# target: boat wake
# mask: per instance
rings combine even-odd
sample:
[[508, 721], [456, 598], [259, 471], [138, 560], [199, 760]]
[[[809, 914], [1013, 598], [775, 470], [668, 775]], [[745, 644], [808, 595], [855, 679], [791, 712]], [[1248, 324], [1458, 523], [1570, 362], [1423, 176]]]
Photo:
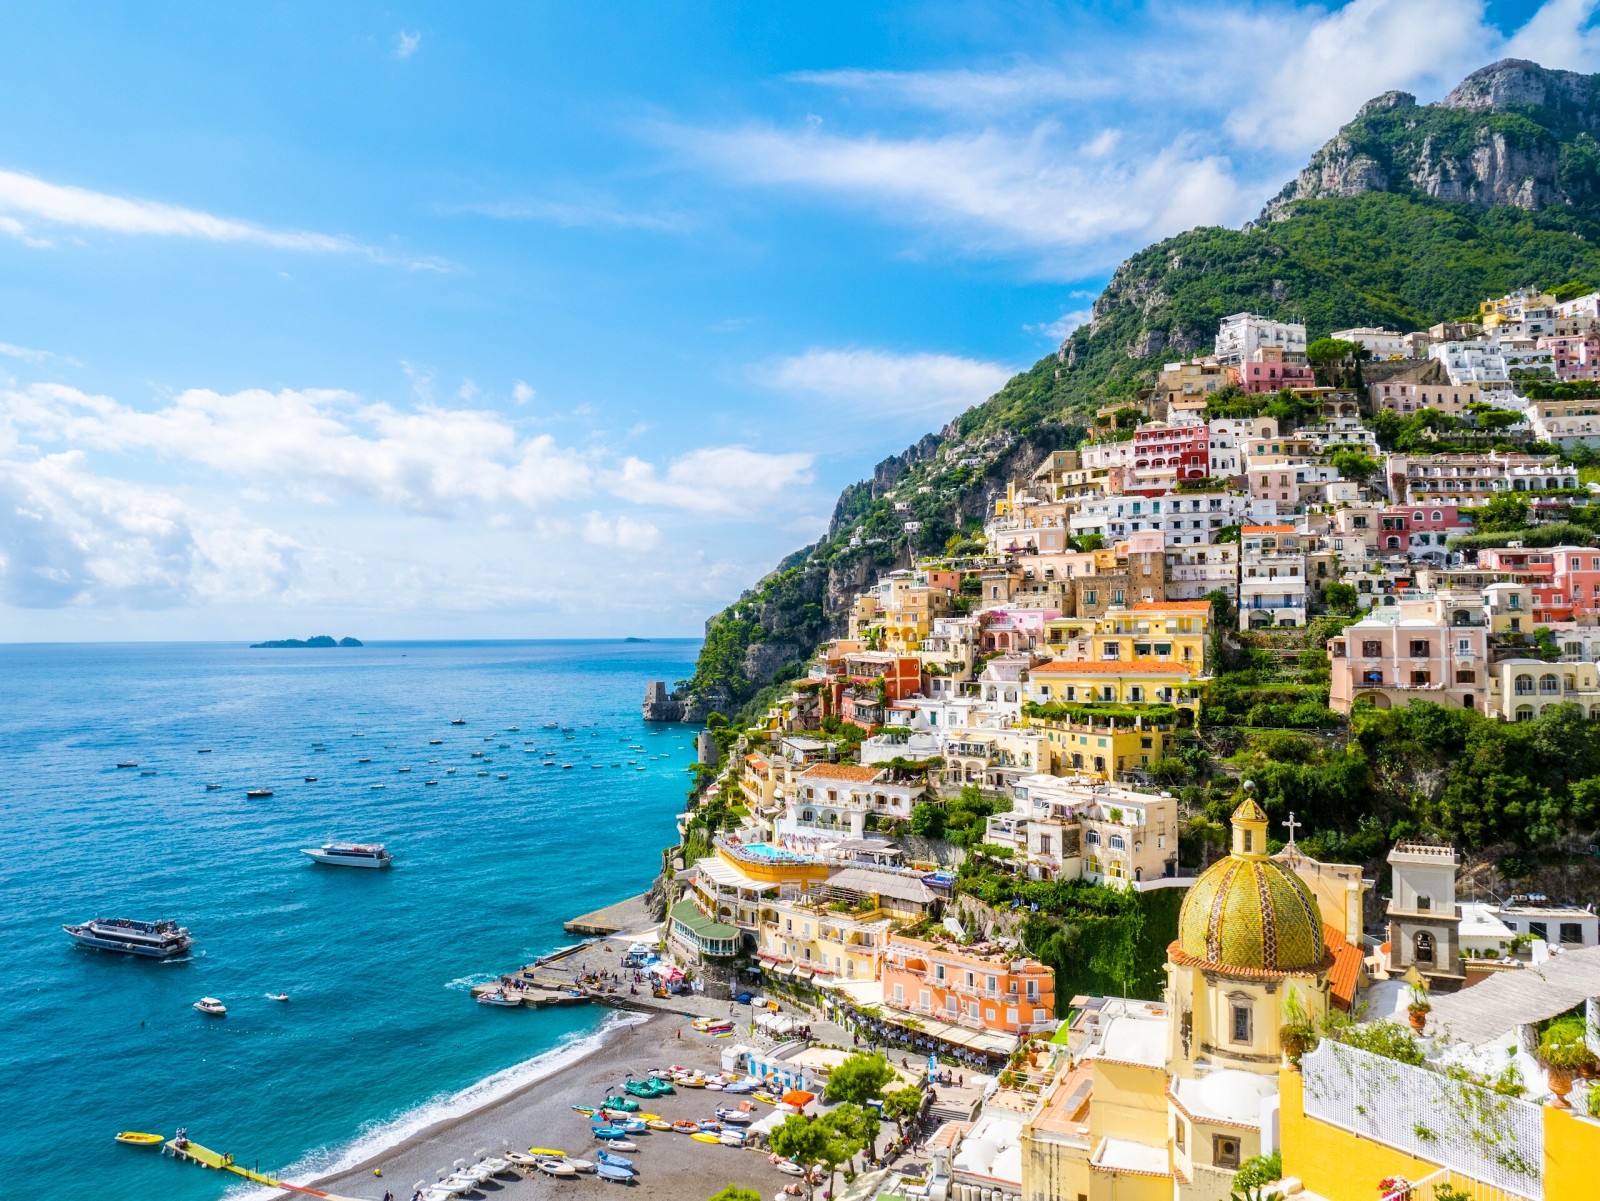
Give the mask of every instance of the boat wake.
[[490, 982], [499, 978], [497, 974], [491, 973], [475, 973], [475, 974], [459, 977], [445, 983], [444, 988], [453, 991], [469, 991], [473, 988]]
[[[572, 1035], [552, 1049], [489, 1076], [453, 1094], [440, 1094], [390, 1118], [364, 1124], [349, 1144], [312, 1150], [278, 1176], [283, 1181], [302, 1184], [343, 1173], [437, 1124], [482, 1109], [532, 1083], [545, 1079], [599, 1049], [614, 1031], [649, 1020], [644, 1014], [612, 1013], [596, 1032]], [[280, 1190], [250, 1186], [227, 1191], [228, 1201], [262, 1201], [281, 1196]]]

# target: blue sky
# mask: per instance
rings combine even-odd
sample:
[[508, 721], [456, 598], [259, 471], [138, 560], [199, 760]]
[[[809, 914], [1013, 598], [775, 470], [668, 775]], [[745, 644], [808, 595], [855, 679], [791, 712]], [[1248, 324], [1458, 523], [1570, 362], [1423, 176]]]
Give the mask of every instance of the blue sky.
[[1368, 97], [1397, 86], [1435, 100], [1467, 71], [1509, 53], [1566, 68], [1600, 71], [1593, 2], [1549, 0], [1541, 7], [1420, 0], [1359, 0], [1331, 9], [1284, 4], [334, 5], [103, 4], [12, 9], [0, 32], [0, 403], [0, 640], [230, 638], [327, 632], [374, 638], [687, 634], [785, 554], [820, 534], [838, 490], [1054, 348], [1126, 253], [1199, 223], [1240, 224]]

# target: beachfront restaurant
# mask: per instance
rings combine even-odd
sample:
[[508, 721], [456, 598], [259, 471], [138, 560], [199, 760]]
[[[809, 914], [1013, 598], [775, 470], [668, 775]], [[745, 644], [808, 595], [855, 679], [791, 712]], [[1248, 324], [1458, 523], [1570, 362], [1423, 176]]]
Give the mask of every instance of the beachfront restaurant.
[[738, 953], [741, 940], [740, 932], [734, 927], [718, 921], [706, 915], [690, 900], [685, 899], [674, 904], [669, 911], [669, 932], [672, 940], [682, 948], [700, 957], [726, 958]]
[[836, 981], [829, 981], [821, 995], [826, 1017], [855, 1031], [872, 1044], [884, 1044], [934, 1054], [977, 1066], [1000, 1066], [1023, 1041], [1018, 1035], [941, 1021], [928, 1014], [913, 1014], [883, 1003], [883, 981]]

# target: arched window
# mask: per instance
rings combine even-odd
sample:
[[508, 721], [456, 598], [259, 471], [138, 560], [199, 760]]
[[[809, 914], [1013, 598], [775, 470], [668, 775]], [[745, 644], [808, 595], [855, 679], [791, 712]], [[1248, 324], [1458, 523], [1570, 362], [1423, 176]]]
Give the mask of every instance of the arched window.
[[1112, 850], [1122, 851], [1126, 849], [1126, 845], [1124, 837], [1119, 834], [1113, 834], [1110, 838], [1109, 845]]
[[1096, 830], [1090, 830], [1086, 833], [1085, 840], [1088, 845], [1097, 846], [1101, 844], [1101, 836]]
[[1435, 943], [1433, 935], [1428, 932], [1424, 931], [1416, 934], [1414, 938], [1414, 958], [1417, 963], [1433, 964], [1435, 959]]
[[1416, 901], [1416, 909], [1421, 912], [1431, 911], [1431, 897], [1425, 894], [1418, 894]]
[[1517, 707], [1515, 714], [1515, 721], [1522, 722], [1532, 721], [1534, 717], [1534, 711], [1532, 707], [1527, 705]]
[[1553, 674], [1548, 673], [1541, 676], [1539, 682], [1539, 691], [1542, 693], [1547, 693], [1551, 694], [1560, 692], [1560, 684], [1558, 678]]

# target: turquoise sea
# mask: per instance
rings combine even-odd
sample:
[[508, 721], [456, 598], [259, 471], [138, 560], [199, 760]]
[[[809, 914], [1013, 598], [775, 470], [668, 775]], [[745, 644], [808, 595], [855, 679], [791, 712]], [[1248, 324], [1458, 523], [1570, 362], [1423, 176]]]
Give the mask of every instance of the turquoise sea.
[[[469, 986], [566, 942], [560, 922], [648, 887], [684, 799], [694, 731], [645, 725], [638, 713], [646, 681], [690, 674], [696, 642], [375, 643], [362, 649], [257, 651], [221, 644], [0, 646], [0, 924], [6, 947], [0, 978], [0, 1197], [79, 1189], [102, 1198], [202, 1200], [230, 1191], [224, 1177], [110, 1141], [120, 1128], [170, 1134], [182, 1124], [196, 1140], [266, 1171], [306, 1172], [334, 1164], [526, 1077], [601, 1027], [597, 1010], [510, 1011], [473, 1004]], [[59, 926], [97, 916], [176, 917], [197, 943], [182, 961], [151, 962], [75, 948]], [[334, 838], [384, 840], [397, 858], [386, 873], [317, 867], [298, 850]], [[190, 1006], [207, 993], [226, 1001], [227, 1018], [206, 1018]], [[572, 770], [542, 766], [547, 748]], [[272, 788], [272, 799], [246, 799], [253, 787]]]

